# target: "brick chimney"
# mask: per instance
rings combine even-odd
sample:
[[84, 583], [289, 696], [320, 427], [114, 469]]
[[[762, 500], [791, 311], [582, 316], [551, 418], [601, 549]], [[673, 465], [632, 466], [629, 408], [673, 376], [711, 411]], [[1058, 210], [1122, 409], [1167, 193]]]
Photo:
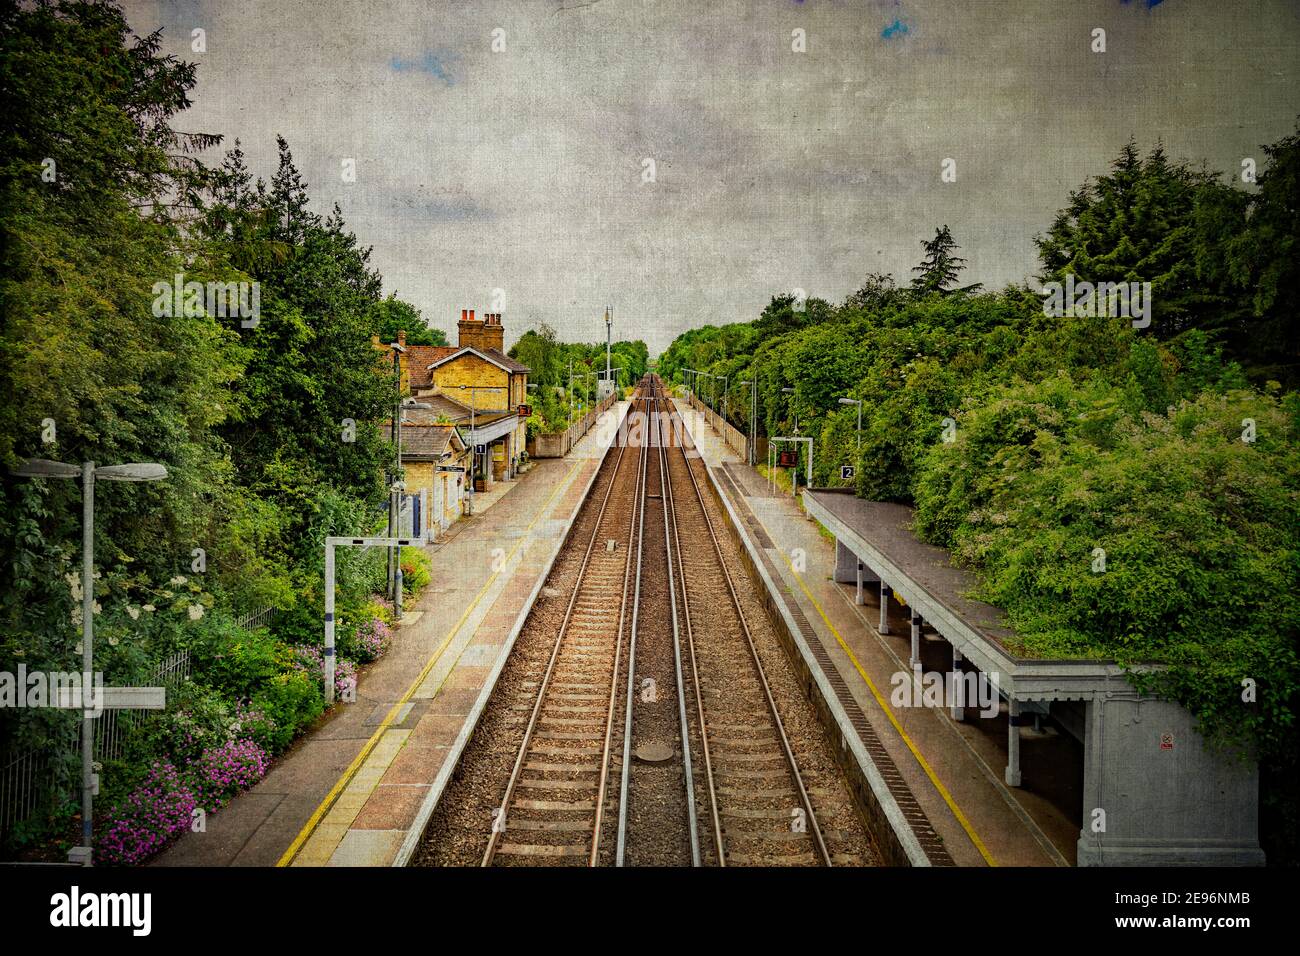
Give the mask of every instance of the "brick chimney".
[[484, 327], [482, 332], [484, 347], [494, 349], [503, 352], [504, 331], [501, 321], [501, 313], [487, 313], [485, 317]]
[[482, 334], [485, 322], [475, 320], [475, 311], [462, 309], [461, 318], [458, 324], [459, 337], [458, 342], [459, 347], [471, 347], [479, 349], [483, 349]]
[[399, 330], [398, 335], [398, 344], [403, 347], [407, 346], [406, 345], [406, 332], [403, 330]]

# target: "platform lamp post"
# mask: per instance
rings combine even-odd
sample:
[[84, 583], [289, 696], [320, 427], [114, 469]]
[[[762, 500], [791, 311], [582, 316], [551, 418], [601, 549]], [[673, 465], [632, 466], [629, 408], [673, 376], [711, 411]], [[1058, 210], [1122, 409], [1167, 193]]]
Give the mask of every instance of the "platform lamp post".
[[749, 444], [747, 457], [749, 466], [753, 467], [756, 463], [756, 395], [757, 381], [756, 377], [751, 380], [743, 380], [738, 383], [743, 386], [750, 385], [751, 395], [749, 423]]
[[857, 405], [857, 421], [856, 425], [857, 441], [857, 446], [860, 450], [861, 442], [861, 420], [863, 403], [863, 399], [838, 398], [838, 403], [842, 405]]
[[[111, 481], [136, 482], [161, 480], [168, 476], [166, 466], [156, 463], [135, 463], [96, 467], [93, 461], [86, 461], [81, 466], [42, 459], [29, 459], [11, 471], [15, 476], [31, 478], [81, 478], [83, 495], [82, 642], [83, 694], [86, 681], [93, 681], [94, 668], [93, 649], [93, 632], [94, 492], [96, 479]], [[89, 866], [92, 861], [94, 775], [93, 771], [94, 719], [83, 709], [82, 739], [82, 845], [69, 852], [70, 860]]]
[[[400, 447], [400, 428], [402, 393], [401, 358], [407, 351], [406, 347], [395, 340], [387, 346], [393, 351], [393, 367], [396, 393], [390, 439], [395, 447], [395, 456], [392, 481], [389, 486], [389, 508], [388, 537], [394, 537], [397, 518], [393, 510], [394, 488], [399, 479], [401, 470]], [[387, 555], [386, 589], [390, 597], [397, 603], [395, 584], [399, 556], [390, 548]]]
[[[389, 526], [388, 533], [390, 538], [400, 536], [401, 498], [406, 486], [401, 475], [401, 436], [402, 414], [406, 409], [430, 410], [433, 406], [409, 397], [399, 402], [394, 431], [395, 435], [397, 469], [394, 474], [394, 482], [390, 485], [389, 508]], [[400, 551], [390, 546], [388, 553], [391, 575], [389, 583], [390, 589], [390, 596], [393, 602], [395, 620], [401, 622], [403, 615], [403, 594], [404, 582], [400, 562]]]

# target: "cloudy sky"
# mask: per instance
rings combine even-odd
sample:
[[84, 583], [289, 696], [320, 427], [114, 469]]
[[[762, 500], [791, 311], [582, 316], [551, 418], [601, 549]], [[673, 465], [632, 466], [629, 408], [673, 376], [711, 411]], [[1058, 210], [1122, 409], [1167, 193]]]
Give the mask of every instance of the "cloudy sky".
[[[997, 286], [1035, 273], [1034, 233], [1042, 232], [1073, 186], [1103, 170], [1130, 134], [1145, 148], [1160, 140], [1175, 158], [1229, 173], [1294, 128], [1299, 109], [1300, 3], [1295, 0], [574, 0], [126, 0], [127, 14], [137, 33], [164, 28], [164, 49], [200, 64], [194, 105], [177, 127], [238, 137], [256, 174], [273, 173], [276, 133], [285, 135], [321, 213], [337, 201], [392, 290], [452, 336], [460, 308], [503, 312], [509, 341], [543, 320], [568, 339], [603, 339], [602, 306], [615, 305], [616, 337], [641, 337], [657, 352], [687, 327], [753, 319], [774, 293], [798, 289], [839, 302], [870, 272], [892, 272], [904, 282], [925, 238], [947, 223], [969, 259], [969, 280]], [[343, 160], [355, 159], [356, 182], [344, 182]], [[195, 29], [203, 29], [206, 52], [192, 51]], [[956, 182], [941, 181], [947, 159], [955, 162]], [[1105, 52], [1092, 52], [1098, 28], [1105, 30]]]

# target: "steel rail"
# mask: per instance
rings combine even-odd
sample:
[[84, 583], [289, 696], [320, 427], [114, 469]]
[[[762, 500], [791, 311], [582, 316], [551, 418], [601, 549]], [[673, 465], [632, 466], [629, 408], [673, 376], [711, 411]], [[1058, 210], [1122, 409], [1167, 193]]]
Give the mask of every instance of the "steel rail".
[[[654, 442], [657, 446], [660, 463], [661, 500], [664, 511], [664, 530], [671, 609], [675, 677], [677, 690], [680, 734], [683, 752], [683, 770], [687, 804], [688, 829], [692, 856], [692, 866], [702, 866], [695, 802], [694, 784], [682, 662], [677, 589], [672, 557], [676, 553], [680, 567], [680, 545], [676, 527], [675, 510], [671, 502], [671, 482], [669, 478], [669, 459], [663, 439], [663, 417], [657, 409], [661, 398], [656, 396], [654, 418]], [[662, 395], [662, 390], [656, 387], [656, 395]], [[683, 574], [683, 604], [685, 599]]]
[[700, 740], [704, 764], [714, 842], [719, 867], [726, 867], [724, 841], [705, 712], [694, 641], [694, 631], [687, 589], [685, 568], [683, 563], [672, 478], [667, 476], [671, 514], [672, 533], [675, 545], [674, 552], [676, 559], [682, 594], [682, 613], [696, 706]]
[[638, 510], [644, 507], [643, 473], [639, 472], [634, 490], [633, 513], [630, 521], [622, 590], [614, 664], [611, 678], [600, 774], [595, 804], [595, 820], [593, 830], [592, 850], [589, 856], [589, 867], [597, 866], [608, 781], [613, 730], [619, 682], [618, 676], [622, 650], [632, 564], [631, 549]]
[[[721, 549], [717, 533], [707, 509], [699, 482], [686, 455], [686, 449], [684, 444], [680, 450], [706, 526], [709, 531], [716, 555], [730, 594], [761, 685], [790, 770], [797, 787], [807, 815], [807, 821], [823, 862], [827, 866], [833, 865], [805, 784], [783, 723], [778, 712], [768, 681], [724, 556]], [[698, 699], [699, 691], [698, 684], [696, 690]]]
[[630, 770], [637, 633], [639, 618], [643, 557], [645, 508], [644, 504], [646, 471], [649, 459], [647, 440], [643, 445], [640, 463], [641, 504], [639, 518], [634, 516], [634, 526], [639, 523], [637, 535], [637, 566], [632, 608], [632, 619], [629, 643], [624, 733], [622, 743], [622, 761], [616, 851], [616, 866], [625, 866], [628, 796], [630, 781]]
[[[584, 554], [562, 624], [555, 641], [517, 757], [485, 851], [481, 866], [486, 867], [492, 864], [502, 834], [506, 830], [507, 815], [531, 743], [560, 650], [572, 619], [577, 600], [613, 490], [618, 484], [618, 476], [627, 447], [621, 444], [593, 529], [592, 535]], [[617, 671], [611, 680], [617, 684]]]

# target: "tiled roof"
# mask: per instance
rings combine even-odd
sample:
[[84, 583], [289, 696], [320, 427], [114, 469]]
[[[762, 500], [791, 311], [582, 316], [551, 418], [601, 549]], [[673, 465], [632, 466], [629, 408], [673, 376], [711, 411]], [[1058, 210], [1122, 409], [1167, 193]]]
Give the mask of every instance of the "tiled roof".
[[455, 426], [449, 425], [420, 425], [404, 424], [401, 432], [402, 456], [404, 460], [426, 460], [437, 459], [448, 451], [457, 450], [452, 447], [453, 437], [462, 448]]
[[511, 372], [526, 373], [532, 371], [529, 367], [508, 356], [496, 349], [489, 348], [483, 351], [494, 359], [508, 368]]
[[[473, 351], [513, 373], [526, 373], [532, 370], [494, 348], [487, 348], [481, 349], [468, 346], [464, 346], [459, 349], [450, 349], [442, 350], [445, 354], [430, 359], [427, 364], [440, 364], [457, 357], [459, 353]], [[414, 387], [414, 371], [412, 371], [412, 387]]]
[[431, 405], [430, 409], [410, 408], [403, 408], [403, 421], [419, 424], [435, 424], [439, 418], [444, 418], [452, 422], [468, 421], [470, 417], [469, 407], [443, 394], [416, 396], [416, 402]]
[[442, 346], [407, 346], [407, 366], [409, 374], [411, 388], [427, 387], [431, 384], [430, 365], [458, 351], [456, 347]]

